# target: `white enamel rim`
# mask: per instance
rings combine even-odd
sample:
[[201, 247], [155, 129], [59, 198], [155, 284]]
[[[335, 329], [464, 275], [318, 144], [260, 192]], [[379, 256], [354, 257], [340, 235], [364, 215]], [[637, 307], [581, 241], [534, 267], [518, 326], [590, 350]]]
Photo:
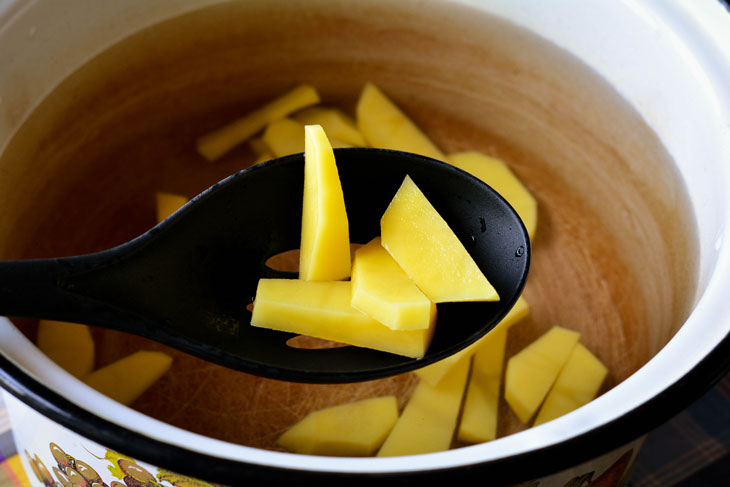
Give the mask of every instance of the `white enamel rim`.
[[[572, 52], [608, 79], [636, 107], [663, 140], [687, 183], [700, 230], [700, 291], [694, 311], [679, 332], [651, 361], [621, 384], [588, 405], [557, 420], [493, 442], [440, 453], [396, 458], [335, 458], [278, 453], [223, 442], [175, 428], [129, 409], [87, 388], [49, 361], [5, 319], [0, 317], [0, 351], [23, 370], [54, 391], [68, 398], [85, 397], [77, 405], [104, 419], [137, 433], [210, 456], [279, 468], [352, 473], [388, 473], [450, 468], [504, 458], [558, 444], [616, 419], [647, 402], [692, 370], [730, 331], [730, 301], [726, 297], [730, 284], [730, 251], [727, 236], [730, 219], [730, 201], [725, 194], [730, 186], [730, 41], [730, 16], [716, 0], [620, 0], [557, 0], [553, 2], [533, 2], [529, 0], [451, 0], [489, 11], [530, 29]], [[52, 57], [54, 37], [66, 29], [69, 44], [84, 42], [69, 25], [53, 15], [34, 16], [39, 8], [55, 9], [63, 21], [64, 9], [33, 1], [0, 0], [0, 60], [13, 59], [18, 68], [33, 73], [24, 60], [9, 54], [23, 40], [48, 44], [48, 56]], [[79, 12], [82, 3], [87, 17], [111, 17], [123, 11], [127, 24], [141, 28], [173, 15], [217, 0], [198, 0], [152, 3], [136, 0], [125, 2], [87, 2], [76, 0], [63, 3], [66, 10]], [[93, 52], [83, 48], [83, 55], [69, 55], [64, 65], [32, 61], [45, 69], [46, 75], [28, 79], [28, 90], [40, 98], [52, 88], [49, 79], [58, 80], [106, 46], [133, 32], [119, 25], [94, 33], [103, 40]], [[11, 101], [0, 71], [0, 112]], [[0, 117], [0, 151], [13, 133]], [[84, 389], [78, 394], [67, 394], [68, 389]], [[621, 35], [616, 35], [616, 26], [622, 26]]]

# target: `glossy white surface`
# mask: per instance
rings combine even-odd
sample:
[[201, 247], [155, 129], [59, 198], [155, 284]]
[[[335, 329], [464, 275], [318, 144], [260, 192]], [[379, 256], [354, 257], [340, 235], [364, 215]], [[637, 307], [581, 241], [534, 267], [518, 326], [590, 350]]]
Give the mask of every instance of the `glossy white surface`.
[[[668, 148], [685, 180], [693, 204], [700, 234], [700, 294], [693, 314], [669, 344], [644, 367], [620, 385], [574, 413], [538, 427], [493, 442], [441, 453], [400, 458], [324, 458], [271, 452], [230, 444], [180, 430], [138, 413], [90, 390], [54, 365], [4, 319], [0, 318], [0, 346], [2, 353], [57, 392], [84, 387], [83, 394], [70, 394], [70, 398], [84, 397], [82, 407], [134, 431], [215, 456], [290, 468], [371, 473], [457, 466], [509, 456], [564, 441], [568, 437], [587, 432], [651, 399], [694, 367], [730, 330], [730, 301], [725, 297], [730, 286], [730, 259], [727, 234], [730, 217], [730, 101], [730, 17], [718, 2], [707, 0], [689, 2], [681, 0], [560, 0], [548, 3], [523, 0], [458, 1], [514, 21], [565, 48], [599, 72], [638, 109]], [[155, 2], [136, 0], [97, 3], [77, 0], [62, 2], [0, 1], [0, 151], [24, 116], [62, 78], [104, 47], [144, 26], [210, 1], [206, 0]], [[28, 57], [12, 55], [22, 48]]]

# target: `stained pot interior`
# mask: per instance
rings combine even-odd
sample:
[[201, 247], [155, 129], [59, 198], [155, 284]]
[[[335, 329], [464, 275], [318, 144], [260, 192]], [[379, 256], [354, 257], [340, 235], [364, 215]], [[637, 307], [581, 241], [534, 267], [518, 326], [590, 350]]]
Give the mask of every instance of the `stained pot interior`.
[[[0, 221], [0, 255], [3, 259], [58, 256], [101, 250], [130, 239], [154, 225], [154, 197], [156, 190], [194, 195], [220, 179], [250, 164], [254, 157], [244, 144], [217, 163], [208, 163], [194, 151], [194, 139], [303, 81], [317, 86], [326, 105], [336, 105], [352, 113], [360, 89], [367, 80], [377, 83], [447, 152], [476, 149], [505, 159], [538, 199], [539, 216], [531, 275], [525, 293], [532, 315], [509, 333], [510, 354], [555, 324], [581, 331], [583, 341], [611, 369], [604, 390], [614, 387], [648, 361], [677, 331], [693, 304], [696, 278], [696, 240], [686, 195], [670, 158], [652, 131], [612, 88], [564, 52], [512, 25], [466, 8], [419, 2], [370, 2], [365, 5], [323, 1], [311, 2], [243, 2], [209, 7], [149, 28], [110, 48], [59, 85], [22, 126], [0, 159], [0, 203], [5, 210]], [[168, 349], [175, 358], [174, 369], [133, 405], [138, 410], [177, 426], [217, 438], [262, 448], [275, 448], [275, 440], [284, 429], [312, 409], [364, 397], [392, 393], [404, 404], [417, 380], [412, 374], [351, 385], [304, 385], [262, 379], [230, 371]], [[137, 349], [166, 349], [159, 344], [117, 333], [94, 329], [99, 367]], [[501, 436], [524, 428], [502, 403]], [[34, 322], [15, 320], [31, 338], [34, 334]]]

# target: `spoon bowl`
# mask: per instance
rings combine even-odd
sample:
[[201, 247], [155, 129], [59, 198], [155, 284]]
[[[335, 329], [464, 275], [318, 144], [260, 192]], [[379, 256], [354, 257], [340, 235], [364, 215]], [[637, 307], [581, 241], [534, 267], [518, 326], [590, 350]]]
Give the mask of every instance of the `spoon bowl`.
[[250, 326], [250, 310], [259, 278], [296, 278], [297, 274], [270, 268], [266, 263], [270, 257], [300, 247], [304, 158], [302, 153], [276, 159], [243, 170], [210, 187], [164, 221], [136, 239], [106, 251], [81, 256], [0, 262], [0, 315], [69, 321], [123, 331], [147, 337], [217, 364], [264, 377], [298, 382], [339, 383], [371, 380], [417, 369], [458, 352], [491, 330], [514, 305], [526, 282], [531, 254], [529, 237], [517, 213], [499, 194], [478, 179], [446, 163], [409, 153], [382, 149], [350, 148], [334, 150], [349, 220], [351, 242], [364, 244], [380, 234], [380, 219], [405, 176], [409, 175], [454, 231], [500, 296], [500, 302], [439, 303], [435, 335], [425, 357], [417, 359], [351, 346], [322, 349], [300, 349], [286, 343], [295, 335]]

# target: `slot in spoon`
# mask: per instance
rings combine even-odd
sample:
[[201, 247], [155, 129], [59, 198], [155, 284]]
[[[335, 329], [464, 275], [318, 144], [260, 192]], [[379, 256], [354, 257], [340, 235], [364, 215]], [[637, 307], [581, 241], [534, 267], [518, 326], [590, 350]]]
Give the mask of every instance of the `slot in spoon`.
[[528, 235], [517, 213], [498, 193], [476, 178], [448, 164], [414, 154], [381, 149], [351, 148], [334, 150], [346, 205], [352, 242], [365, 244], [380, 233], [380, 219], [407, 173], [457, 235], [500, 296], [499, 302], [439, 303], [436, 333], [424, 359], [416, 359], [353, 346], [324, 349], [302, 349], [286, 345], [292, 334], [250, 326], [250, 305], [260, 277], [296, 278], [296, 274], [272, 269], [265, 264], [271, 256], [300, 247], [304, 156], [297, 153], [248, 168], [212, 186], [157, 226], [125, 244], [98, 253], [68, 257], [0, 262], [0, 315], [77, 322], [141, 335], [220, 365], [261, 376], [288, 381], [319, 383], [346, 383], [380, 378], [420, 368], [459, 351], [484, 335], [506, 315], [521, 293], [528, 275], [531, 253]]

